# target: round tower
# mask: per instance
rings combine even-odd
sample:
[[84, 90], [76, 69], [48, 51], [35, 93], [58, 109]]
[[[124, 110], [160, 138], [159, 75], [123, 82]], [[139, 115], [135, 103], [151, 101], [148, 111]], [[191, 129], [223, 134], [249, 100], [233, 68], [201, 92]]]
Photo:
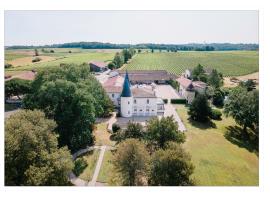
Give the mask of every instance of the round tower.
[[123, 89], [121, 94], [120, 103], [121, 101], [120, 105], [121, 115], [123, 117], [132, 117], [133, 109], [132, 111], [133, 103], [133, 98], [132, 93], [130, 88], [130, 84], [128, 74], [126, 71], [125, 79], [123, 85]]

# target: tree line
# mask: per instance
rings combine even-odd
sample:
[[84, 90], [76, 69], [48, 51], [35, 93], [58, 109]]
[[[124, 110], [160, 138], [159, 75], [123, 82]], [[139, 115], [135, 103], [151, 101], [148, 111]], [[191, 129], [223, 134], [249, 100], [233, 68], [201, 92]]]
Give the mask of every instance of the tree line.
[[135, 55], [136, 51], [135, 49], [131, 48], [127, 49], [123, 49], [121, 52], [117, 52], [114, 57], [113, 61], [108, 64], [108, 68], [111, 69], [115, 69], [120, 68], [123, 64], [127, 63], [129, 59], [130, 59]]
[[238, 50], [258, 50], [260, 45], [256, 44], [245, 44], [239, 43], [235, 44], [229, 43], [213, 43], [203, 44], [199, 43], [181, 44], [155, 44], [151, 43], [133, 44], [135, 45], [129, 44], [115, 44], [111, 43], [93, 42], [73, 42], [71, 43], [55, 44], [51, 45], [33, 46], [21, 45], [7, 46], [6, 49], [21, 49], [44, 48], [71, 48], [94, 49], [126, 49], [130, 48], [139, 49], [150, 49], [163, 50], [196, 51], [211, 51], [215, 50], [217, 51]]

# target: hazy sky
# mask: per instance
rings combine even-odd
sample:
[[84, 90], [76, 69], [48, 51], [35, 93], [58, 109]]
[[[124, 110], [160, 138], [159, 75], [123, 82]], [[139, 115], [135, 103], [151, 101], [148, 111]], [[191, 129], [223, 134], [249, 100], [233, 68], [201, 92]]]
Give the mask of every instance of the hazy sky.
[[160, 43], [175, 44], [194, 43], [228, 42], [235, 43], [258, 43], [258, 11], [5, 11], [5, 45], [39, 45], [69, 42], [88, 41], [92, 41], [118, 43]]

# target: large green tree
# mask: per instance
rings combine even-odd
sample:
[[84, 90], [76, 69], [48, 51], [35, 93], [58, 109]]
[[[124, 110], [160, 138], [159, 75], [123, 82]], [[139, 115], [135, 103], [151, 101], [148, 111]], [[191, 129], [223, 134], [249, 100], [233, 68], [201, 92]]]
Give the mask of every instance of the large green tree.
[[34, 81], [31, 86], [31, 92], [23, 100], [23, 106], [28, 109], [40, 109], [44, 111], [47, 117], [55, 120], [57, 124], [56, 130], [59, 135], [59, 143], [61, 147], [66, 145], [73, 151], [83, 148], [93, 143], [92, 130], [92, 126], [95, 121], [95, 118], [101, 116], [108, 115], [112, 109], [112, 103], [100, 84], [93, 76], [89, 74], [89, 68], [86, 66], [66, 66], [64, 65], [57, 69], [41, 72]]
[[191, 161], [191, 158], [189, 154], [185, 152], [183, 148], [179, 144], [170, 142], [170, 143], [166, 145], [166, 149], [164, 151], [163, 149], [156, 151], [153, 155], [150, 165], [149, 185], [158, 186], [183, 186], [194, 185], [194, 181], [190, 178], [194, 170], [194, 167]]
[[114, 59], [113, 60], [114, 63], [116, 67], [117, 68], [121, 67], [125, 62], [125, 59], [122, 53], [117, 52], [115, 55]]
[[20, 96], [23, 95], [24, 95], [30, 92], [30, 87], [31, 81], [27, 80], [24, 80], [15, 78], [5, 82], [5, 97], [6, 99], [11, 97], [13, 96], [17, 96], [20, 100]]
[[22, 110], [8, 118], [5, 123], [5, 185], [31, 185], [35, 186], [42, 185], [68, 185], [68, 175], [73, 168], [73, 164], [72, 157], [67, 147], [58, 148], [57, 136], [54, 132], [56, 125], [54, 121], [46, 118], [44, 113], [36, 110], [32, 111], [28, 110]]
[[147, 175], [148, 166], [149, 160], [149, 155], [143, 143], [138, 140], [134, 139], [128, 139], [120, 143], [113, 158], [113, 164], [118, 176], [120, 176], [121, 183], [118, 184], [129, 186], [142, 185], [144, 185], [145, 179]]
[[247, 128], [250, 128], [258, 133], [259, 123], [259, 94], [258, 90], [248, 91], [246, 88], [242, 87], [235, 87], [230, 93], [224, 107], [224, 112], [228, 117], [228, 115], [233, 117], [238, 124], [243, 127], [244, 134], [245, 133], [247, 133]]
[[214, 88], [220, 88], [223, 84], [223, 75], [221, 73], [217, 73], [219, 72], [215, 69], [213, 69], [211, 73], [209, 75], [207, 79], [208, 80], [208, 84]]
[[150, 145], [154, 147], [154, 149], [160, 148], [164, 148], [167, 142], [172, 141], [179, 142], [181, 143], [185, 141], [185, 134], [178, 130], [178, 125], [176, 121], [174, 120], [173, 116], [169, 116], [171, 117], [161, 117], [163, 118], [159, 119], [156, 117], [151, 119], [147, 122], [145, 139], [147, 140]]
[[192, 119], [196, 121], [204, 122], [208, 121], [211, 114], [211, 108], [209, 104], [208, 100], [206, 96], [201, 94], [198, 94], [194, 99], [191, 104], [189, 108], [189, 109], [188, 113], [191, 118]]

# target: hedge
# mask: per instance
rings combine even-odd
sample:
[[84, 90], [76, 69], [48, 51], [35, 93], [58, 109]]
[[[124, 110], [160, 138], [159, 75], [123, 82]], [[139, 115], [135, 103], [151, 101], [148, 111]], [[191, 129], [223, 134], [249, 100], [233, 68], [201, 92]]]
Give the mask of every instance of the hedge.
[[168, 101], [168, 99], [163, 99], [163, 101], [166, 105]]
[[186, 104], [186, 99], [171, 99], [171, 103], [174, 104]]
[[220, 112], [222, 111], [220, 111], [216, 109], [212, 109], [211, 113], [210, 118], [216, 120], [221, 120], [222, 113]]

